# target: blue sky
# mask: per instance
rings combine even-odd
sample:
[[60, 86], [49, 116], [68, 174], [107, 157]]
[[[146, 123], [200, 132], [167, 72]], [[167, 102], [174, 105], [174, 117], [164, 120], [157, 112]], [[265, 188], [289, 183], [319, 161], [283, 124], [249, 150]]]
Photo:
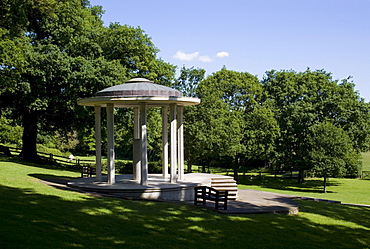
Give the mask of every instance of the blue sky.
[[312, 69], [323, 69], [332, 73], [334, 79], [340, 80], [352, 76], [360, 95], [369, 103], [370, 99], [370, 0], [220, 0], [188, 0], [184, 1], [168, 0], [91, 0], [91, 5], [102, 5], [105, 12], [103, 19], [105, 25], [114, 22], [142, 28], [161, 52], [157, 55], [163, 60], [179, 67], [184, 65], [188, 67], [203, 68], [210, 74], [219, 70], [224, 66], [230, 70], [246, 72], [256, 75], [261, 79], [266, 71], [284, 69], [288, 70], [303, 71], [308, 67]]

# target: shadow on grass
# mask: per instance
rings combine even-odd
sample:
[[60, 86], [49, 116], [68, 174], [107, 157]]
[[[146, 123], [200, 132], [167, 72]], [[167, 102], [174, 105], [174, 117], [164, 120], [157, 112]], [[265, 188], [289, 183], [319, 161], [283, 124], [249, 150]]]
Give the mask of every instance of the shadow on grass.
[[[297, 180], [291, 179], [286, 179], [278, 178], [276, 179], [272, 177], [265, 177], [261, 180], [255, 179], [249, 180], [241, 179], [238, 184], [260, 186], [260, 187], [276, 189], [281, 190], [285, 190], [301, 192], [310, 193], [323, 193], [323, 179], [312, 179], [306, 180], [306, 182], [302, 184], [297, 182]], [[334, 186], [339, 186], [340, 183], [328, 180], [327, 187]], [[327, 193], [334, 193], [330, 189]]]
[[338, 205], [309, 202], [301, 202], [305, 212], [313, 213], [323, 217], [353, 223], [355, 226], [347, 226], [337, 222], [333, 224], [312, 220], [303, 215], [288, 216], [284, 215], [267, 215], [233, 216], [222, 215], [191, 206], [172, 203], [159, 203], [132, 201], [110, 198], [93, 198], [81, 194], [73, 199], [68, 199], [64, 197], [37, 193], [30, 189], [14, 188], [0, 185], [0, 218], [3, 224], [0, 228], [0, 248], [70, 248], [74, 247], [83, 248], [317, 248], [321, 247], [330, 248], [362, 248], [370, 243], [370, 239], [367, 235], [370, 228], [369, 220], [365, 218], [370, 216], [370, 209], [355, 207], [346, 207]]
[[67, 176], [63, 176], [51, 174], [29, 174], [29, 176], [34, 177], [48, 183], [53, 184], [61, 184], [66, 185], [68, 181], [70, 181], [74, 179], [76, 179], [79, 177], [72, 178], [74, 177]]
[[[302, 213], [294, 216], [282, 215], [257, 215], [231, 216], [223, 215], [194, 206], [174, 203], [132, 201], [112, 198], [94, 197], [73, 192], [46, 188], [44, 194], [37, 191], [31, 187], [41, 183], [37, 181], [29, 181], [29, 188], [15, 187], [0, 185], [0, 219], [2, 223], [0, 227], [0, 248], [162, 248], [305, 248], [364, 248], [370, 244], [368, 233], [370, 226], [368, 218], [370, 214], [370, 209], [304, 201], [300, 201]], [[65, 178], [63, 171], [55, 174], [39, 174], [32, 172], [27, 175], [43, 180], [54, 179], [58, 180]], [[22, 174], [20, 178], [28, 181]]]
[[74, 168], [69, 168], [65, 166], [58, 164], [50, 164], [49, 162], [45, 161], [45, 162], [41, 164], [39, 163], [35, 163], [27, 161], [25, 161], [17, 156], [5, 156], [0, 154], [0, 161], [5, 162], [11, 162], [19, 164], [26, 166], [30, 166], [35, 167], [47, 169], [53, 169], [66, 170], [76, 172], [80, 172], [78, 169]]

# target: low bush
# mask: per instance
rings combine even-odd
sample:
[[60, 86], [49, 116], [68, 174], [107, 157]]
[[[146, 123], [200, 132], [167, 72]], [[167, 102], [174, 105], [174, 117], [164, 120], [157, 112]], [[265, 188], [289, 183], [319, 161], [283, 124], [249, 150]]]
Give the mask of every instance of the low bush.
[[40, 152], [48, 154], [52, 154], [56, 156], [68, 157], [71, 153], [69, 152], [62, 152], [59, 150], [55, 148], [51, 148], [44, 146], [46, 145], [41, 144], [37, 144], [37, 151]]

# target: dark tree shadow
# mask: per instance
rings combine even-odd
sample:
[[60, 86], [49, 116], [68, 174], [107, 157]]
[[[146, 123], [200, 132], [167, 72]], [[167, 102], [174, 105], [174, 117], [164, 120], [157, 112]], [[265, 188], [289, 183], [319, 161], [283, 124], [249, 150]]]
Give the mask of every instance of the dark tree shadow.
[[353, 223], [354, 227], [349, 227], [339, 223], [335, 224], [317, 223], [301, 215], [263, 215], [229, 216], [216, 213], [196, 207], [182, 204], [131, 201], [112, 198], [92, 197], [77, 193], [73, 198], [67, 199], [49, 193], [41, 194], [36, 192], [32, 189], [23, 189], [0, 186], [0, 218], [3, 224], [0, 228], [0, 248], [158, 248], [322, 248], [363, 248], [370, 244], [370, 238], [368, 237], [370, 209], [357, 207], [347, 207], [341, 205], [301, 201], [302, 212], [307, 212], [326, 217]]

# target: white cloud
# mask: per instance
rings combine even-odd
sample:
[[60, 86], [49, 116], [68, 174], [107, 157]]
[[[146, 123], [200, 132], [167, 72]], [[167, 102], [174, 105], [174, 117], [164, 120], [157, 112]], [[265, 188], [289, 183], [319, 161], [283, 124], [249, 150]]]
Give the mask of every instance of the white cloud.
[[211, 62], [214, 60], [208, 56], [199, 56], [198, 59], [199, 61], [206, 62]]
[[220, 58], [229, 57], [229, 53], [227, 52], [223, 52], [225, 51], [221, 52], [218, 52], [216, 55], [216, 57]]
[[185, 53], [180, 50], [178, 51], [177, 51], [175, 55], [172, 56], [172, 58], [178, 59], [184, 61], [193, 61], [195, 60], [207, 63], [213, 61], [215, 57], [218, 58], [222, 58], [229, 57], [229, 53], [227, 52], [219, 52], [214, 56], [202, 55], [201, 56], [199, 52], [189, 53]]
[[175, 55], [172, 57], [174, 58], [185, 61], [191, 61], [197, 59], [199, 55], [199, 52], [195, 52], [193, 53], [187, 54], [181, 51], [177, 51]]

